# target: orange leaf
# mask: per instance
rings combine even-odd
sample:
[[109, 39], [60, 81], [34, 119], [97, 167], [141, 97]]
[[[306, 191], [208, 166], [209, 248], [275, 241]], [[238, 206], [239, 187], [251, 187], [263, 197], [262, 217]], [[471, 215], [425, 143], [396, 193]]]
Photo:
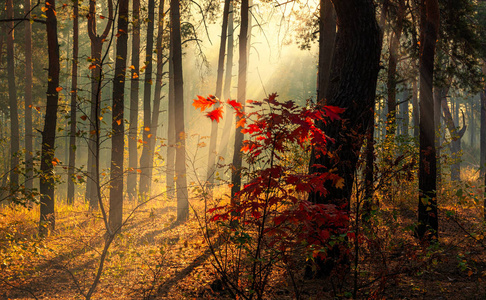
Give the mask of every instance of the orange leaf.
[[148, 134], [148, 136], [146, 137], [151, 138], [152, 136], [152, 134]]
[[150, 132], [150, 128], [149, 127], [145, 127], [144, 130], [148, 132], [149, 130]]
[[101, 15], [98, 17], [101, 19], [105, 19], [105, 17]]
[[63, 88], [61, 87], [57, 87], [56, 90], [56, 92], [59, 92], [63, 90]]
[[116, 120], [117, 125], [121, 125], [121, 119], [117, 119], [119, 120]]
[[213, 121], [215, 121], [219, 123], [220, 119], [222, 119], [222, 114], [223, 112], [222, 107], [219, 107], [212, 111], [208, 113], [207, 112], [207, 117], [208, 117]]
[[52, 162], [53, 166], [55, 166], [60, 162], [59, 159], [55, 158], [53, 158]]
[[246, 123], [246, 118], [242, 118], [237, 122], [236, 127], [237, 128], [242, 127], [243, 129]]
[[197, 95], [198, 99], [193, 99], [193, 104], [192, 104], [196, 109], [200, 108], [202, 112], [203, 111], [217, 103], [218, 102], [214, 99], [210, 98], [211, 97], [205, 98], [204, 97]]
[[96, 66], [95, 64], [91, 64], [88, 68], [90, 69], [88, 70], [91, 70], [97, 67]]
[[137, 172], [139, 173], [143, 172], [139, 169], [137, 169]]

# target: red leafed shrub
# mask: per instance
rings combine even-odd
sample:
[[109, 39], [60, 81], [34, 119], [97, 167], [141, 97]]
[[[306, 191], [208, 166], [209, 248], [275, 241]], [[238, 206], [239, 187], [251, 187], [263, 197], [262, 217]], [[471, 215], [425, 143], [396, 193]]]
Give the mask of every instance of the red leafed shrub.
[[[307, 195], [312, 192], [327, 193], [323, 183], [329, 181], [338, 186], [342, 179], [331, 171], [312, 174], [308, 174], [308, 168], [296, 168], [292, 161], [292, 153], [310, 153], [311, 149], [320, 155], [326, 154], [326, 144], [334, 142], [315, 126], [316, 122], [331, 122], [338, 119], [343, 109], [330, 106], [318, 107], [302, 107], [291, 101], [279, 102], [276, 94], [272, 94], [262, 101], [252, 101], [246, 106], [251, 112], [244, 113], [242, 104], [232, 100], [226, 103], [233, 109], [238, 117], [237, 126], [247, 137], [241, 150], [244, 153], [249, 166], [246, 171], [246, 183], [231, 204], [217, 206], [208, 210], [205, 217], [209, 224], [216, 224], [224, 241], [226, 250], [232, 247], [240, 254], [237, 269], [228, 268], [227, 256], [217, 251], [213, 251], [216, 261], [216, 267], [229, 288], [236, 294], [255, 293], [258, 299], [263, 295], [268, 276], [275, 264], [282, 263], [289, 264], [299, 252], [303, 256], [324, 258], [331, 242], [347, 233], [341, 228], [346, 228], [348, 221], [348, 212], [334, 205], [315, 204], [307, 201]], [[217, 103], [224, 104], [212, 96], [205, 98], [199, 96], [194, 102], [194, 106], [203, 110]], [[219, 107], [207, 114], [213, 120], [212, 115], [218, 115], [221, 108]]]

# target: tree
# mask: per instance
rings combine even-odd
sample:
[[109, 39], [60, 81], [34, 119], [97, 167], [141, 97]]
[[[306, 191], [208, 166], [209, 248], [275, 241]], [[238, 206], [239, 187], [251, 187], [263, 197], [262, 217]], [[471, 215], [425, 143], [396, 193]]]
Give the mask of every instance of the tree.
[[175, 141], [177, 146], [176, 151], [175, 168], [177, 203], [177, 221], [182, 222], [187, 221], [189, 214], [189, 209], [187, 185], [185, 154], [185, 138], [184, 115], [183, 88], [182, 55], [181, 30], [179, 0], [170, 0], [170, 7], [171, 26], [170, 43], [171, 59], [173, 66], [174, 108], [175, 124]]
[[144, 95], [143, 102], [143, 143], [142, 152], [140, 160], [140, 167], [141, 171], [140, 176], [139, 193], [143, 200], [150, 196], [150, 192], [149, 188], [150, 184], [150, 162], [151, 154], [149, 153], [150, 147], [150, 137], [157, 135], [153, 128], [151, 128], [152, 124], [151, 119], [151, 107], [152, 85], [152, 73], [153, 65], [152, 61], [153, 53], [153, 43], [155, 14], [155, 5], [154, 0], [148, 0], [148, 7], [147, 30], [146, 52], [144, 61], [145, 61]]
[[99, 175], [97, 171], [98, 167], [99, 153], [100, 118], [100, 109], [101, 91], [103, 76], [102, 67], [103, 69], [102, 54], [103, 44], [106, 40], [107, 36], [110, 31], [113, 19], [113, 4], [112, 0], [108, 0], [109, 16], [104, 30], [101, 35], [97, 35], [96, 24], [96, 0], [90, 0], [88, 19], [88, 33], [91, 43], [91, 55], [90, 59], [91, 63], [90, 67], [91, 71], [91, 88], [90, 121], [88, 148], [88, 159], [87, 170], [88, 178], [86, 184], [86, 198], [89, 203], [91, 209], [96, 209], [99, 207], [98, 203], [99, 202], [97, 188], [99, 185]]
[[79, 0], [73, 0], [73, 54], [71, 82], [70, 125], [69, 155], [68, 180], [67, 202], [70, 204], [74, 203], [75, 180], [74, 174], [76, 163], [76, 136], [77, 114], [77, 103], [78, 89], [77, 85], [78, 67], [79, 45], [79, 26], [78, 22], [79, 4]]
[[119, 12], [118, 19], [118, 28], [116, 44], [116, 52], [115, 73], [113, 86], [112, 109], [112, 139], [110, 178], [111, 185], [110, 192], [109, 222], [112, 232], [117, 232], [122, 226], [123, 201], [124, 153], [124, 104], [125, 82], [128, 40], [128, 0], [119, 0], [118, 5]]
[[416, 229], [417, 238], [430, 240], [435, 237], [438, 238], [438, 223], [436, 191], [436, 180], [437, 176], [436, 165], [435, 128], [434, 111], [433, 83], [435, 50], [438, 34], [440, 15], [438, 0], [422, 0], [420, 9], [421, 13], [420, 32], [420, 56], [419, 60], [420, 82], [420, 134], [419, 171], [419, 192], [418, 215], [418, 225]]
[[[238, 88], [237, 101], [242, 107], [242, 111], [243, 113], [246, 100], [247, 69], [248, 49], [247, 43], [249, 30], [248, 26], [249, 12], [249, 5], [248, 0], [242, 0], [241, 5], [241, 18], [239, 41], [239, 53], [238, 76]], [[242, 155], [241, 150], [243, 143], [244, 135], [238, 125], [243, 117], [237, 116], [236, 119], [236, 125], [234, 151], [232, 167], [232, 177], [231, 184], [232, 182], [231, 193], [232, 201], [236, 201], [236, 195], [240, 190], [241, 184]]]
[[[220, 49], [219, 48], [218, 65], [216, 87], [215, 95], [219, 100], [222, 96], [223, 85], [224, 65], [226, 47], [227, 33], [229, 16], [230, 4], [231, 0], [225, 0], [224, 4], [223, 15], [223, 20], [221, 32]], [[216, 168], [216, 145], [218, 134], [218, 124], [217, 120], [212, 120], [211, 125], [211, 132], [209, 149], [208, 164], [207, 171], [206, 180], [211, 187], [214, 181], [214, 175]]]
[[[11, 157], [10, 164], [10, 187], [13, 192], [19, 187], [19, 154], [20, 147], [19, 124], [19, 120], [16, 88], [15, 75], [14, 37], [14, 21], [9, 21], [5, 27], [7, 35], [7, 64], [9, 95], [10, 128], [11, 133], [10, 136], [10, 153]], [[7, 19], [13, 20], [14, 16], [13, 4], [13, 0], [7, 0], [6, 7]]]
[[60, 65], [59, 62], [59, 51], [57, 29], [57, 19], [55, 9], [55, 0], [49, 0], [45, 2], [45, 13], [47, 17], [46, 24], [48, 51], [48, 59], [49, 63], [48, 72], [47, 93], [45, 119], [44, 128], [42, 132], [41, 169], [42, 175], [40, 179], [40, 221], [39, 232], [41, 236], [46, 235], [49, 230], [54, 230], [55, 226], [54, 183], [53, 163], [55, 158], [54, 153], [57, 119], [59, 80]]
[[138, 153], [137, 149], [138, 135], [137, 133], [138, 123], [139, 81], [140, 69], [140, 0], [133, 0], [132, 5], [132, 11], [133, 17], [132, 26], [133, 30], [132, 37], [132, 58], [131, 63], [133, 67], [131, 69], [130, 104], [129, 125], [129, 132], [128, 145], [129, 157], [128, 166], [129, 168], [127, 182], [127, 190], [128, 198], [131, 200], [135, 199], [137, 195], [136, 191], [137, 181]]
[[[314, 173], [323, 171], [318, 165], [324, 166], [327, 172], [337, 167], [336, 173], [344, 179], [343, 187], [336, 187], [331, 181], [324, 186], [329, 191], [326, 195], [316, 192], [309, 195], [311, 201], [315, 203], [330, 203], [349, 207], [349, 204], [359, 151], [363, 143], [366, 132], [373, 120], [373, 110], [381, 47], [381, 36], [379, 27], [376, 21], [375, 12], [373, 1], [365, 0], [354, 0], [338, 1], [333, 1], [338, 21], [338, 28], [330, 78], [337, 78], [329, 83], [326, 105], [337, 106], [346, 110], [341, 116], [341, 121], [317, 125], [335, 142], [329, 142], [328, 150], [331, 155], [321, 155], [314, 153], [310, 167], [310, 172]], [[358, 11], [353, 7], [361, 7]]]
[[[29, 22], [24, 22], [25, 26], [25, 93], [24, 97], [25, 105], [25, 169], [26, 167], [25, 176], [26, 178], [25, 183], [25, 187], [28, 192], [32, 190], [33, 186], [33, 140], [32, 117], [32, 87], [33, 83], [32, 76], [33, 78], [32, 55], [32, 24]], [[27, 18], [30, 14], [31, 6], [31, 0], [24, 0], [24, 7], [25, 15]]]
[[332, 61], [336, 35], [336, 18], [334, 8], [330, 0], [320, 0], [320, 7], [319, 30], [320, 33], [319, 44], [318, 82], [317, 85], [318, 101], [324, 104], [328, 88]]

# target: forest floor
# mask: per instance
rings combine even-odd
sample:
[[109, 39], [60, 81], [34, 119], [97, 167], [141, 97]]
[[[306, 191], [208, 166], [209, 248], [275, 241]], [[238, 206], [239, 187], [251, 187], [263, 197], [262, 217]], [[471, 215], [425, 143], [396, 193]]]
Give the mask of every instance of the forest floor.
[[[448, 184], [440, 193], [440, 242], [432, 245], [420, 245], [412, 235], [412, 228], [416, 218], [416, 205], [417, 193], [413, 190], [414, 183], [402, 183], [393, 187], [381, 200], [381, 205], [359, 246], [358, 269], [353, 264], [351, 271], [342, 276], [336, 275], [326, 279], [305, 280], [301, 269], [283, 271], [277, 268], [268, 280], [267, 299], [306, 299], [352, 298], [353, 292], [360, 299], [486, 299], [486, 244], [482, 208], [482, 198], [474, 196], [480, 192], [473, 181], [466, 181], [459, 185]], [[125, 212], [135, 211], [110, 248], [99, 283], [92, 298], [97, 299], [224, 299], [231, 298], [221, 285], [212, 263], [212, 257], [193, 210], [189, 221], [179, 225], [175, 224], [176, 208], [174, 203], [161, 196], [138, 208], [133, 204], [126, 205]], [[56, 213], [56, 230], [41, 240], [37, 235], [38, 212], [14, 205], [0, 207], [0, 299], [83, 299], [94, 280], [103, 248], [104, 224], [99, 214], [91, 212], [80, 200], [75, 207], [60, 203]], [[191, 205], [200, 215], [204, 210], [204, 206], [199, 199], [193, 199]], [[294, 271], [293, 284], [285, 275]]]

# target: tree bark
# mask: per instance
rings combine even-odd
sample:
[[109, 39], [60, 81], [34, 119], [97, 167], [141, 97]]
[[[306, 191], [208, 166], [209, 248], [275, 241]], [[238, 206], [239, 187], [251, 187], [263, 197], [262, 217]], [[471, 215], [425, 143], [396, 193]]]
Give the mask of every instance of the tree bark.
[[[365, 138], [366, 132], [373, 120], [374, 103], [381, 48], [381, 38], [380, 29], [376, 21], [374, 5], [372, 0], [354, 0], [338, 1], [333, 1], [336, 12], [338, 28], [331, 77], [326, 104], [340, 107], [346, 109], [341, 116], [343, 120], [319, 125], [330, 138], [334, 139], [334, 143], [328, 143], [328, 151], [333, 155], [322, 155], [311, 158], [310, 173], [327, 172], [334, 169], [344, 180], [344, 188], [338, 188], [330, 182], [324, 183], [329, 194], [311, 193], [308, 197], [313, 203], [330, 203], [349, 207], [349, 203], [358, 159], [358, 154]], [[323, 165], [326, 169], [315, 167], [314, 164]], [[361, 7], [357, 11], [355, 7]]]
[[57, 20], [55, 10], [55, 0], [49, 0], [45, 2], [46, 9], [45, 13], [47, 17], [46, 24], [48, 51], [48, 75], [46, 108], [44, 128], [42, 132], [41, 166], [40, 191], [40, 219], [39, 234], [44, 237], [50, 230], [55, 230], [55, 224], [54, 185], [55, 184], [53, 168], [56, 129], [57, 123], [58, 93], [60, 68], [59, 57], [59, 50], [57, 30]]
[[127, 192], [129, 201], [137, 198], [137, 193], [136, 188], [137, 184], [138, 152], [137, 146], [138, 140], [138, 120], [139, 98], [139, 87], [140, 65], [140, 0], [133, 0], [132, 5], [133, 15], [132, 30], [133, 28], [132, 45], [132, 58], [131, 63], [133, 67], [131, 73], [130, 100], [129, 129], [128, 147], [129, 149], [129, 168], [127, 182]]
[[[233, 2], [234, 1], [230, 0], [230, 5], [228, 17], [227, 44], [227, 54], [225, 71], [224, 86], [223, 94], [225, 100], [231, 99], [233, 60], [234, 39], [233, 16], [234, 18], [233, 6]], [[226, 106], [225, 115], [225, 121], [222, 132], [221, 137], [219, 149], [218, 153], [226, 159], [228, 151], [228, 147], [232, 130], [234, 112]]]
[[418, 141], [419, 137], [419, 108], [418, 91], [418, 87], [416, 78], [414, 76], [412, 83], [412, 99], [413, 111], [414, 139]]
[[109, 224], [112, 232], [115, 233], [121, 228], [123, 217], [123, 195], [124, 137], [124, 106], [125, 82], [128, 41], [128, 18], [129, 0], [119, 0], [118, 5], [119, 12], [118, 19], [118, 35], [116, 41], [116, 50], [115, 73], [113, 85], [112, 110], [112, 139], [110, 178], [110, 191]]
[[177, 222], [185, 222], [189, 216], [189, 209], [187, 183], [186, 173], [185, 150], [184, 106], [183, 95], [183, 81], [182, 60], [181, 37], [180, 17], [179, 0], [171, 0], [170, 4], [171, 24], [172, 28], [171, 33], [171, 47], [174, 75], [174, 102], [176, 142], [177, 145], [175, 167], [177, 203]]
[[88, 23], [88, 33], [91, 43], [91, 93], [90, 116], [90, 126], [88, 144], [88, 158], [87, 171], [88, 177], [86, 183], [86, 198], [89, 203], [90, 209], [98, 209], [99, 205], [98, 191], [99, 185], [99, 176], [98, 171], [100, 127], [100, 112], [101, 90], [103, 78], [103, 74], [102, 70], [103, 66], [102, 55], [103, 44], [111, 28], [113, 17], [113, 4], [112, 0], [108, 0], [109, 15], [107, 23], [101, 36], [97, 35], [96, 24], [97, 19], [96, 10], [96, 0], [90, 0], [89, 4]]
[[151, 109], [152, 87], [152, 73], [153, 65], [152, 61], [153, 53], [153, 43], [155, 15], [155, 4], [154, 0], [148, 0], [148, 12], [147, 35], [145, 61], [144, 96], [143, 103], [143, 139], [142, 152], [140, 160], [140, 165], [141, 171], [140, 175], [139, 192], [141, 198], [144, 202], [150, 196], [149, 183], [151, 179], [149, 170], [150, 168], [150, 159], [152, 156], [149, 152], [151, 139], [155, 137], [156, 133], [151, 126]]
[[78, 66], [79, 44], [79, 26], [78, 22], [79, 0], [73, 0], [73, 54], [72, 69], [71, 92], [71, 101], [70, 106], [71, 110], [70, 117], [70, 124], [69, 157], [68, 180], [67, 203], [73, 206], [74, 202], [75, 184], [76, 179], [74, 173], [75, 173], [76, 159], [76, 142], [77, 108], [77, 86]]
[[174, 83], [174, 66], [172, 57], [173, 55], [172, 47], [170, 52], [169, 67], [169, 82], [168, 117], [168, 141], [167, 152], [166, 175], [166, 192], [168, 198], [173, 198], [175, 195], [175, 167], [176, 145], [175, 113]]
[[422, 239], [431, 240], [438, 237], [438, 225], [436, 183], [437, 176], [436, 161], [435, 130], [434, 113], [433, 81], [435, 49], [438, 36], [439, 22], [439, 5], [437, 0], [422, 0], [421, 5], [421, 29], [420, 44], [421, 48], [419, 61], [420, 79], [420, 143], [419, 166], [419, 186], [418, 225], [416, 231], [418, 238]]
[[[25, 188], [28, 193], [32, 192], [33, 184], [33, 138], [32, 115], [32, 89], [33, 83], [32, 79], [33, 77], [32, 54], [32, 24], [29, 22], [25, 22], [25, 94], [24, 98], [25, 102], [25, 166], [26, 170]], [[29, 17], [31, 8], [31, 0], [24, 0], [24, 10], [26, 17]]]
[[[480, 176], [484, 178], [486, 171], [486, 165], [485, 167], [486, 161], [486, 85], [484, 85], [480, 95], [481, 99], [481, 113], [480, 136]], [[486, 78], [486, 62], [483, 58], [482, 65], [483, 78]]]
[[[215, 96], [221, 100], [223, 85], [224, 65], [226, 48], [227, 32], [229, 15], [230, 5], [231, 0], [225, 0], [224, 4], [223, 15], [223, 20], [221, 32], [220, 48], [219, 50], [218, 65], [216, 87]], [[207, 171], [206, 180], [209, 186], [208, 188], [211, 189], [214, 182], [214, 177], [216, 170], [216, 146], [218, 135], [218, 123], [215, 119], [211, 123], [211, 132], [209, 148], [208, 163]], [[215, 108], [219, 107], [219, 104], [215, 107]]]
[[330, 0], [320, 0], [320, 8], [319, 31], [320, 32], [319, 47], [318, 80], [317, 85], [318, 103], [325, 103], [325, 99], [328, 89], [331, 70], [331, 66], [336, 36], [336, 17], [333, 5]]
[[[156, 45], [157, 58], [156, 79], [154, 98], [154, 105], [152, 113], [151, 121], [151, 125], [150, 127], [153, 132], [154, 136], [150, 138], [149, 146], [149, 152], [150, 156], [149, 161], [149, 178], [152, 178], [157, 134], [159, 123], [160, 110], [161, 94], [163, 74], [164, 60], [163, 53], [164, 47], [163, 49], [164, 15], [165, 15], [164, 8], [164, 0], [161, 0], [159, 7], [158, 18], [158, 31]], [[152, 180], [149, 180], [149, 191], [151, 190], [151, 186]]]
[[[7, 22], [6, 30], [7, 36], [7, 69], [8, 77], [9, 99], [10, 125], [10, 153], [11, 157], [10, 164], [10, 188], [12, 192], [17, 191], [19, 184], [19, 154], [20, 146], [19, 125], [19, 121], [15, 74], [14, 35], [14, 22]], [[7, 19], [13, 19], [14, 15], [13, 4], [13, 0], [7, 0], [6, 5]]]
[[[248, 48], [247, 44], [248, 40], [248, 33], [249, 5], [248, 0], [242, 0], [241, 4], [241, 8], [239, 44], [239, 56], [238, 79], [238, 91], [237, 100], [242, 106], [243, 112], [245, 107], [246, 97], [247, 71], [247, 62], [248, 56], [247, 54]], [[233, 202], [236, 201], [236, 195], [240, 190], [241, 186], [242, 156], [241, 150], [243, 143], [244, 135], [239, 128], [236, 128], [235, 135], [235, 141], [232, 168], [232, 178], [231, 197]], [[237, 123], [241, 119], [237, 115], [236, 119]]]

